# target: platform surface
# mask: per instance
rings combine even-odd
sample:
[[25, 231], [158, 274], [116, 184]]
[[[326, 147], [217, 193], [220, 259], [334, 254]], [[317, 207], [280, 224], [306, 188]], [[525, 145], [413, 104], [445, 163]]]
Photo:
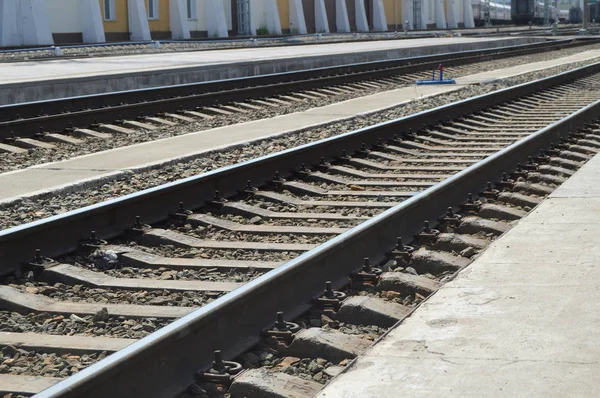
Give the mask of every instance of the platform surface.
[[484, 38], [451, 37], [445, 38], [391, 40], [381, 41], [336, 43], [312, 45], [283, 47], [253, 48], [160, 54], [151, 54], [44, 61], [21, 62], [17, 65], [9, 63], [0, 63], [0, 85], [11, 83], [67, 78], [85, 77], [151, 71], [159, 69], [171, 69], [201, 66], [293, 58], [299, 58], [350, 53], [355, 53], [427, 46], [434, 46], [467, 43], [478, 43], [505, 40], [515, 40], [519, 38]]
[[484, 83], [562, 64], [582, 61], [600, 56], [600, 50], [585, 52], [562, 58], [480, 73], [459, 78], [456, 85], [428, 86], [413, 86], [385, 92], [281, 116], [222, 127], [96, 153], [58, 162], [44, 164], [16, 171], [0, 174], [0, 203], [13, 200], [20, 197], [58, 189], [92, 180], [112, 178], [122, 173], [177, 159], [200, 156], [205, 152], [264, 138], [272, 137], [286, 132], [303, 129], [341, 120], [358, 115], [376, 111], [420, 98], [454, 91], [471, 84]]
[[351, 367], [320, 392], [318, 398], [416, 397], [597, 397], [600, 393], [600, 246], [597, 241], [600, 234], [600, 156], [597, 155], [504, 236], [497, 240], [476, 260], [430, 298], [399, 326], [394, 329]]

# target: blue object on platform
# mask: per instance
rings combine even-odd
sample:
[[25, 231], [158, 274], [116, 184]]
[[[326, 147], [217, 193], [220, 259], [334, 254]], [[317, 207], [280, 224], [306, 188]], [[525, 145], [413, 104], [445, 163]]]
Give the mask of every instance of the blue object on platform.
[[417, 80], [416, 83], [418, 85], [427, 85], [446, 84], [456, 84], [456, 81], [453, 79], [445, 79], [443, 80]]
[[439, 79], [437, 80], [435, 79], [436, 71], [435, 69], [433, 70], [432, 75], [432, 79], [430, 80], [417, 80], [416, 83], [418, 85], [425, 85], [446, 84], [456, 84], [456, 81], [453, 79], [443, 79], [444, 69], [441, 63], [438, 67], [439, 75]]

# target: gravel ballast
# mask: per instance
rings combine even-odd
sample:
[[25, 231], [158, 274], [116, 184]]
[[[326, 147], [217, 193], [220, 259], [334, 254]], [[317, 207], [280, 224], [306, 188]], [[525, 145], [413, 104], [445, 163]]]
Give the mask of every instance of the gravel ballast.
[[[12, 154], [4, 153], [0, 155], [0, 172], [6, 172], [46, 163], [60, 161], [83, 155], [112, 149], [220, 127], [304, 111], [310, 109], [391, 90], [406, 87], [408, 84], [387, 84], [380, 88], [365, 89], [350, 93], [292, 103], [274, 108], [266, 108], [245, 113], [238, 113], [228, 116], [219, 116], [212, 119], [199, 119], [194, 122], [186, 123], [178, 120], [176, 126], [170, 127], [161, 126], [152, 131], [139, 130], [129, 135], [114, 135], [109, 139], [87, 139], [85, 143], [76, 145], [60, 143], [55, 149], [32, 149], [24, 154]], [[598, 44], [562, 50], [478, 63], [456, 67], [447, 68], [446, 75], [456, 78], [496, 69], [500, 69], [572, 55], [587, 50], [600, 49]], [[429, 78], [429, 72], [423, 72], [421, 78]]]

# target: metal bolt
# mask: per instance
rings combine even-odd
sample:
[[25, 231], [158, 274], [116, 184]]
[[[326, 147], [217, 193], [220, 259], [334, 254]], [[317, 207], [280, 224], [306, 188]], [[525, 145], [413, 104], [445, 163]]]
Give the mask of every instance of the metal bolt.
[[431, 230], [430, 226], [429, 221], [425, 220], [424, 223], [424, 225], [423, 232], [428, 233], [432, 232], [431, 231]]
[[364, 257], [363, 271], [366, 273], [370, 273], [372, 272], [372, 268], [370, 264], [370, 261], [368, 257], [366, 257], [365, 259]]
[[275, 323], [275, 328], [279, 330], [285, 330], [289, 329], [289, 327], [285, 321], [283, 316], [283, 312], [282, 311], [278, 311], [280, 312], [277, 312], [277, 319]]
[[331, 299], [335, 298], [335, 294], [332, 288], [332, 284], [331, 281], [326, 281], [325, 285], [324, 296], [325, 297]]
[[222, 354], [221, 350], [215, 350], [214, 353], [213, 369], [219, 372], [223, 372], [227, 369], [223, 361]]

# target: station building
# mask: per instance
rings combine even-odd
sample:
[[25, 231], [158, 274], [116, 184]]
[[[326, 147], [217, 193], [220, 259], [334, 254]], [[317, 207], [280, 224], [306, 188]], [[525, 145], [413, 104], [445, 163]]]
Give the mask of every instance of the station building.
[[471, 0], [0, 0], [0, 46], [9, 46], [72, 43], [96, 43], [122, 41], [136, 41], [243, 36], [264, 36], [286, 34], [386, 31], [474, 27]]

